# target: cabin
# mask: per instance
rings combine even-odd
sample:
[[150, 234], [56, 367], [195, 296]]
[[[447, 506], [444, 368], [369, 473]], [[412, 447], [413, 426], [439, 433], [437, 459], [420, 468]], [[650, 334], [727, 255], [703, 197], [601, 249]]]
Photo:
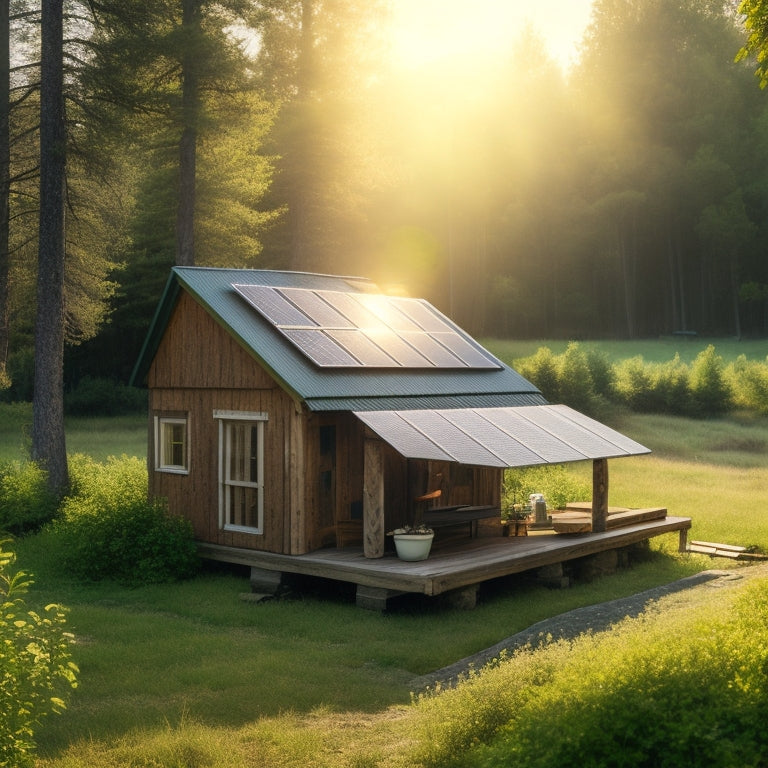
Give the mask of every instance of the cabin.
[[[250, 565], [252, 588], [259, 593], [275, 592], [285, 574], [301, 573], [355, 583], [360, 606], [382, 608], [390, 596], [410, 591], [433, 595], [456, 590], [472, 593], [486, 579], [613, 548], [671, 530], [685, 531], [691, 521], [662, 514], [627, 526], [609, 527], [607, 459], [649, 453], [643, 445], [564, 405], [549, 404], [537, 388], [489, 352], [433, 306], [421, 299], [385, 295], [367, 279], [284, 271], [175, 267], [171, 272], [131, 379], [149, 388], [148, 459], [150, 495], [167, 498], [170, 510], [191, 520], [202, 556]], [[551, 536], [540, 548], [523, 560], [500, 520], [502, 476], [507, 467], [592, 460], [594, 497], [587, 507], [569, 512], [577, 518], [580, 545], [563, 548], [571, 535]], [[424, 564], [397, 560], [387, 533], [421, 516], [435, 531], [435, 552]]]

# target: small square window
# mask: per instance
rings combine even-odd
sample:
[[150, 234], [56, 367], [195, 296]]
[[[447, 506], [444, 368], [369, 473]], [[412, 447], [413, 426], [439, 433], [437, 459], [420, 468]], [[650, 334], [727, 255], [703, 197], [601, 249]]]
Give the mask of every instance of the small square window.
[[160, 471], [187, 473], [189, 468], [188, 454], [188, 424], [186, 418], [172, 417], [155, 417], [155, 468]]

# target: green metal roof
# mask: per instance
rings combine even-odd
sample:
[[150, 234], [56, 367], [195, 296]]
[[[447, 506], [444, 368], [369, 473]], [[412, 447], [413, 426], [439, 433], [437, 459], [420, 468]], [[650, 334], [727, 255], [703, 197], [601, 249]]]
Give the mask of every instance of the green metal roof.
[[376, 285], [365, 279], [285, 271], [228, 269], [193, 267], [173, 267], [132, 376], [132, 383], [141, 384], [145, 379], [181, 290], [186, 290], [229, 333], [289, 392], [304, 402], [310, 410], [368, 410], [467, 407], [496, 407], [545, 404], [545, 400], [537, 388], [504, 363], [499, 361], [467, 334], [451, 322], [452, 327], [468, 342], [499, 363], [499, 368], [471, 369], [333, 368], [319, 367], [297, 349], [268, 321], [239, 295], [232, 285], [260, 285], [333, 291], [378, 293]]

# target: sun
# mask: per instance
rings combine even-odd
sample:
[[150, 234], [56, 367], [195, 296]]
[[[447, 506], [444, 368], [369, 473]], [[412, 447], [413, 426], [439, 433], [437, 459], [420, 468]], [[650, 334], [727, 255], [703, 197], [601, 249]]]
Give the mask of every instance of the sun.
[[527, 27], [533, 28], [545, 41], [549, 55], [566, 71], [576, 58], [578, 43], [589, 21], [592, 0], [549, 0], [545, 3], [526, 0], [392, 0], [393, 11], [392, 44], [393, 63], [404, 69], [419, 69], [433, 64], [483, 59], [510, 49]]

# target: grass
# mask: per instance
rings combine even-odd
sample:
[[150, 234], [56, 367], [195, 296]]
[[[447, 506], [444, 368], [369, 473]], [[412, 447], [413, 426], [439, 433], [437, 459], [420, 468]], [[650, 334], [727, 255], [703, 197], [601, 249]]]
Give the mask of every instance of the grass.
[[[247, 573], [212, 567], [189, 582], [130, 589], [111, 584], [80, 584], [58, 571], [55, 540], [44, 534], [18, 541], [19, 566], [36, 574], [31, 599], [37, 603], [60, 602], [69, 607], [69, 625], [76, 637], [75, 658], [81, 669], [80, 686], [66, 714], [45, 721], [38, 733], [41, 757], [38, 765], [53, 768], [131, 766], [337, 766], [410, 765], [416, 711], [411, 705], [411, 678], [464, 658], [538, 621], [574, 608], [624, 596], [709, 568], [738, 568], [736, 563], [676, 553], [676, 534], [654, 539], [651, 559], [613, 577], [555, 592], [511, 579], [485, 585], [477, 608], [470, 615], [414, 597], [400, 601], [385, 616], [356, 609], [349, 587], [317, 583], [288, 599], [251, 606], [237, 599], [248, 588]], [[667, 505], [670, 514], [693, 517], [692, 538], [768, 547], [768, 522], [760, 512], [768, 507], [764, 475], [768, 419], [742, 416], [705, 422], [619, 413], [612, 425], [653, 449], [653, 455], [610, 462], [610, 495], [612, 504], [631, 506]], [[68, 450], [86, 452], [101, 460], [110, 455], [146, 455], [146, 418], [128, 419], [68, 419]], [[0, 410], [0, 461], [24, 456], [29, 405], [1, 405]], [[573, 472], [591, 474], [591, 464], [573, 465]], [[651, 356], [623, 345], [626, 355]]]
[[[145, 415], [116, 417], [66, 417], [65, 426], [68, 453], [86, 453], [98, 461], [103, 461], [110, 456], [145, 456], [147, 445], [147, 419]], [[32, 407], [30, 403], [0, 403], [0, 463], [28, 457], [31, 449]]]
[[[605, 354], [611, 362], [617, 362], [640, 355], [647, 362], [663, 363], [673, 359], [677, 353], [683, 363], [691, 364], [698, 354], [712, 344], [726, 364], [733, 361], [742, 354], [751, 360], [766, 361], [766, 345], [764, 340], [739, 341], [732, 338], [688, 338], [665, 337], [659, 339], [629, 340], [592, 340], [578, 342], [585, 348], [594, 348]], [[514, 365], [514, 361], [531, 356], [541, 347], [547, 347], [556, 355], [562, 354], [567, 348], [569, 341], [553, 340], [527, 340], [523, 341], [511, 340], [485, 339], [480, 342], [499, 358]]]

